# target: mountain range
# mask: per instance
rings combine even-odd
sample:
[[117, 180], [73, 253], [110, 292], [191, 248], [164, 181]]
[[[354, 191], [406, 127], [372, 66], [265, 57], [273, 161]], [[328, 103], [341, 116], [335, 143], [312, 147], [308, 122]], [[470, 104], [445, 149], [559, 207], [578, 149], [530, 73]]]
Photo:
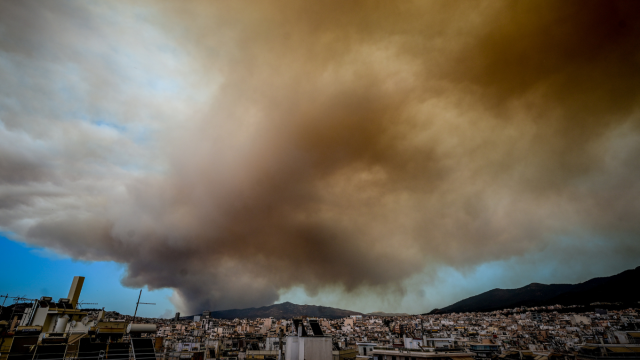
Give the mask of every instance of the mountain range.
[[396, 317], [407, 316], [411, 316], [411, 314], [405, 313], [390, 313], [379, 311], [375, 311], [377, 312], [373, 312], [365, 314], [366, 315], [376, 316], [387, 317]]
[[533, 283], [517, 289], [501, 289], [497, 288], [465, 299], [443, 308], [431, 310], [430, 314], [461, 312], [484, 312], [524, 306], [528, 307], [553, 305], [557, 304], [564, 305], [586, 305], [597, 302], [619, 303], [637, 306], [640, 299], [640, 266], [609, 277], [599, 277], [577, 284], [548, 284]]
[[[528, 307], [554, 305], [588, 305], [595, 302], [618, 303], [627, 306], [639, 307], [640, 298], [640, 266], [612, 276], [594, 278], [578, 284], [549, 284], [533, 283], [517, 289], [503, 289], [497, 288], [465, 299], [443, 308], [431, 310], [430, 314], [461, 312], [485, 312], [519, 307], [524, 306]], [[354, 315], [401, 316], [409, 315], [404, 313], [392, 313], [376, 312], [365, 314], [354, 311], [322, 306], [308, 305], [299, 305], [288, 302], [255, 308], [235, 309], [216, 311], [211, 312], [211, 317], [220, 319], [251, 318], [263, 318], [272, 317], [276, 319], [288, 319], [301, 316], [317, 317], [333, 319], [346, 317]], [[186, 316], [181, 319], [192, 319], [194, 316]]]
[[[301, 316], [317, 317], [334, 319], [356, 315], [362, 315], [362, 313], [353, 311], [322, 306], [308, 305], [299, 305], [288, 302], [255, 308], [235, 309], [216, 311], [212, 311], [210, 316], [213, 318], [223, 319], [248, 318], [265, 318], [272, 317], [276, 319], [288, 319]], [[192, 316], [187, 317], [182, 317], [182, 319], [192, 318]]]

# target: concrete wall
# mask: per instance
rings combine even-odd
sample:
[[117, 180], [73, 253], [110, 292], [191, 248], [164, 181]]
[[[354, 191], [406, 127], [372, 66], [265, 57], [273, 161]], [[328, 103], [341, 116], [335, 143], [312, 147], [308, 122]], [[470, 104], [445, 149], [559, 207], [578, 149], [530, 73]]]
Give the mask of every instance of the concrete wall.
[[296, 336], [288, 336], [286, 341], [285, 360], [299, 360], [299, 338]]
[[332, 360], [332, 341], [331, 337], [307, 337], [303, 338], [300, 338], [304, 340], [303, 345], [300, 354], [304, 356], [298, 360]]
[[45, 325], [45, 321], [47, 316], [48, 308], [38, 308], [32, 321], [31, 326], [43, 326]]
[[321, 336], [313, 337], [306, 337], [288, 336], [286, 339], [286, 347], [285, 360], [332, 360], [333, 357], [332, 352], [332, 340], [330, 336], [325, 337]]

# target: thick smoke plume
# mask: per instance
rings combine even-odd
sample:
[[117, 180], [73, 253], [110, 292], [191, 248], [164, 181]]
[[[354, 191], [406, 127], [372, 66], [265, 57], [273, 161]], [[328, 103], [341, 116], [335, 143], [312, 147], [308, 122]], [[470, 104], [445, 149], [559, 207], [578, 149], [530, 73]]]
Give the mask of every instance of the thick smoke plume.
[[[559, 237], [576, 237], [588, 248], [593, 237], [606, 238], [613, 250], [606, 262], [623, 253], [639, 255], [640, 215], [639, 186], [640, 4], [636, 1], [577, 1], [433, 2], [399, 3], [378, 2], [264, 3], [227, 2], [122, 4], [104, 9], [66, 3], [0, 2], [0, 121], [0, 226], [25, 242], [46, 247], [83, 260], [114, 260], [128, 265], [124, 285], [175, 288], [186, 312], [264, 305], [276, 301], [283, 290], [302, 285], [309, 294], [333, 287], [347, 294], [357, 290], [404, 292], [403, 280], [444, 265], [463, 268], [540, 250]], [[122, 26], [110, 26], [113, 18], [124, 18]]]

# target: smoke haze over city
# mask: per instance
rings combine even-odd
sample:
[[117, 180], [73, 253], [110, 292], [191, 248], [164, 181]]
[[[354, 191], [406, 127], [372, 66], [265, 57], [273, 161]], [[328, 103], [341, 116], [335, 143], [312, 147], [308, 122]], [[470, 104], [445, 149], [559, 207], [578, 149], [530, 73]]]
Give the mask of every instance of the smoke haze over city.
[[500, 280], [503, 287], [526, 281], [573, 282], [640, 266], [640, 3], [635, 1], [351, 2], [148, 2], [0, 1], [0, 230], [13, 240], [83, 261], [111, 261], [126, 265], [123, 286], [173, 289], [173, 306], [184, 313], [268, 305], [288, 299], [365, 311], [424, 312], [481, 291], [489, 276]]

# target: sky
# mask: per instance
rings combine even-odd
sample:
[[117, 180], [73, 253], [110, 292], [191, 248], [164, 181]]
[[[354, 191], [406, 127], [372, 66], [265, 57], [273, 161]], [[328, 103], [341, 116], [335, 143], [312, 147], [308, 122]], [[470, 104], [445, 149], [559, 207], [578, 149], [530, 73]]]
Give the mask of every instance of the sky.
[[640, 4], [635, 1], [426, 1], [395, 3], [372, 1], [301, 3], [293, 1], [255, 2], [193, 1], [186, 4], [167, 1], [0, 1], [0, 251], [28, 270], [0, 275], [0, 292], [31, 297], [66, 294], [73, 275], [86, 276], [83, 299], [129, 314], [138, 290], [144, 289], [144, 315], [157, 316], [268, 305], [286, 301], [358, 310], [421, 313], [497, 287], [512, 288], [534, 283], [574, 283], [640, 266], [640, 165]]
[[[124, 265], [113, 262], [91, 262], [75, 260], [50, 251], [45, 248], [30, 247], [0, 235], [0, 247], [6, 255], [3, 264], [7, 270], [7, 275], [0, 276], [0, 289], [5, 290], [1, 295], [17, 296], [27, 298], [38, 298], [42, 296], [52, 296], [55, 300], [67, 297], [74, 276], [84, 276], [85, 280], [79, 301], [86, 304], [83, 308], [101, 308], [118, 311], [125, 314], [133, 315], [139, 295], [141, 302], [154, 303], [156, 305], [139, 305], [137, 315], [145, 317], [173, 317], [175, 313], [174, 307], [170, 300], [172, 293], [171, 289], [160, 289], [150, 292], [145, 287], [141, 296], [138, 289], [122, 287], [120, 281], [125, 271]], [[12, 299], [7, 299], [6, 305], [12, 304]]]

